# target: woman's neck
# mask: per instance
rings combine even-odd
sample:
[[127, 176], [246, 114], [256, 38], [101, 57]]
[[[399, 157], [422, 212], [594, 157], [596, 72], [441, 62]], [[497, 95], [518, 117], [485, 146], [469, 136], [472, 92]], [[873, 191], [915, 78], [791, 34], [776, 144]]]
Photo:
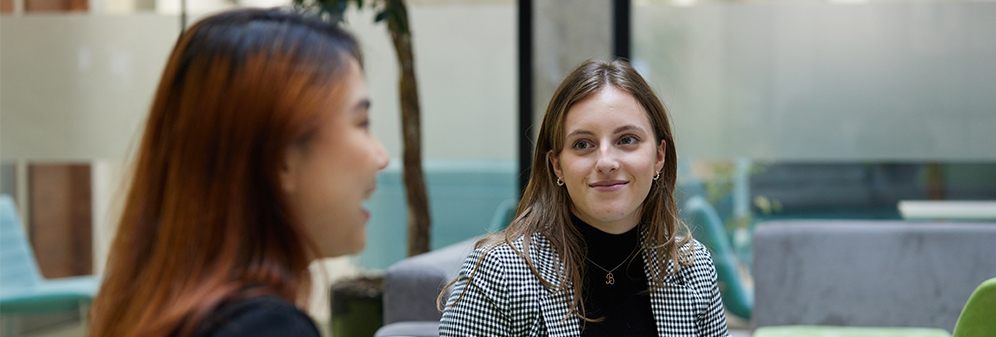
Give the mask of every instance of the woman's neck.
[[571, 216], [572, 223], [581, 235], [584, 241], [586, 247], [587, 257], [606, 268], [610, 269], [631, 257], [639, 245], [640, 238], [639, 231], [635, 226], [628, 231], [618, 234], [608, 233], [588, 224], [584, 221], [576, 216]]
[[601, 231], [607, 233], [617, 235], [628, 232], [637, 226], [639, 221], [639, 217], [642, 213], [639, 209], [626, 217], [620, 219], [603, 221], [588, 215], [583, 212], [578, 211], [573, 205], [570, 209], [572, 216]]
[[639, 240], [639, 231], [635, 226], [628, 231], [622, 233], [616, 234], [606, 232], [596, 227], [592, 226], [579, 217], [571, 215], [571, 221], [582, 237], [586, 241], [586, 245], [590, 248], [599, 248], [604, 247], [607, 249], [615, 250], [628, 247], [632, 247], [638, 244]]

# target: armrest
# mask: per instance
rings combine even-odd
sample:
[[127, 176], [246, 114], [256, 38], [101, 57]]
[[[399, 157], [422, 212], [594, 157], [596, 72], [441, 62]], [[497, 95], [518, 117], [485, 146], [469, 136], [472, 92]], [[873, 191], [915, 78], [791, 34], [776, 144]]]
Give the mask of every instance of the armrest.
[[[405, 259], [396, 263], [388, 268], [385, 276], [384, 305], [384, 324], [408, 321], [439, 321], [441, 314], [436, 307], [436, 300], [443, 287], [456, 277], [463, 262], [473, 249], [475, 243], [481, 238], [473, 238], [444, 248]], [[448, 292], [443, 298], [448, 298]]]

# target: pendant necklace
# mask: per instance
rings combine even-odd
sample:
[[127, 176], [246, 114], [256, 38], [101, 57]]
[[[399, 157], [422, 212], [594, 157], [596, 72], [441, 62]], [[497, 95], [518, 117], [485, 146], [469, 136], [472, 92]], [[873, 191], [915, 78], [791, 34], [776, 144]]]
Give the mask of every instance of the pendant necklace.
[[618, 265], [610, 270], [607, 269], [599, 265], [592, 260], [586, 256], [586, 259], [594, 265], [607, 273], [606, 278], [605, 284], [612, 285], [615, 283], [613, 272], [627, 262], [634, 254], [639, 249], [634, 249], [634, 251], [625, 259]]

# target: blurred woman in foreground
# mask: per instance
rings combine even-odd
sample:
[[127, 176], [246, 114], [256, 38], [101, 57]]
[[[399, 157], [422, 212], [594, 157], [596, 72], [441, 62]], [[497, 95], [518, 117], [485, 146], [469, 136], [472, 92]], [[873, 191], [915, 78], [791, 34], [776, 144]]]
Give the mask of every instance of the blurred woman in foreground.
[[120, 224], [110, 252], [105, 279], [92, 308], [90, 336], [320, 336], [312, 320], [298, 308], [307, 302], [310, 278], [306, 267], [315, 259], [359, 252], [366, 242], [365, 224], [370, 214], [360, 204], [374, 191], [376, 172], [387, 165], [388, 156], [369, 130], [369, 100], [364, 82], [359, 47], [351, 35], [335, 25], [282, 10], [243, 9], [219, 14], [196, 23], [179, 38], [166, 66], [148, 118]]

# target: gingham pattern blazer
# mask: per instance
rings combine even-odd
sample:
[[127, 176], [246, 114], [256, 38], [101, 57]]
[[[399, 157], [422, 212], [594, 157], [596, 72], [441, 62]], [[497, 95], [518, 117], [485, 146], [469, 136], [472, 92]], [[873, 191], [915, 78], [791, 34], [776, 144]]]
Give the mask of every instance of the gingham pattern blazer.
[[[505, 242], [492, 249], [479, 248], [469, 255], [463, 265], [440, 322], [439, 333], [441, 337], [460, 336], [580, 336], [581, 322], [577, 315], [568, 316], [573, 297], [573, 291], [559, 292], [545, 287], [531, 271], [523, 259]], [[654, 290], [651, 295], [651, 306], [659, 336], [728, 336], [723, 304], [717, 286], [715, 268], [709, 252], [702, 244], [694, 241], [681, 250], [694, 248], [695, 258], [693, 265], [680, 268], [679, 273], [665, 277], [666, 288]], [[559, 284], [558, 276], [564, 267], [549, 241], [542, 234], [533, 234], [530, 246], [530, 257], [541, 276], [552, 284]], [[650, 267], [658, 272], [666, 263], [647, 263], [649, 259], [657, 260], [655, 255], [644, 251], [642, 255], [648, 282], [652, 282]], [[511, 243], [517, 250], [522, 251], [522, 238]], [[483, 254], [483, 259], [474, 273], [475, 266]], [[640, 235], [645, 238], [645, 230]]]

